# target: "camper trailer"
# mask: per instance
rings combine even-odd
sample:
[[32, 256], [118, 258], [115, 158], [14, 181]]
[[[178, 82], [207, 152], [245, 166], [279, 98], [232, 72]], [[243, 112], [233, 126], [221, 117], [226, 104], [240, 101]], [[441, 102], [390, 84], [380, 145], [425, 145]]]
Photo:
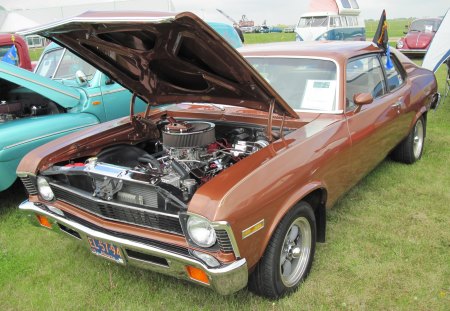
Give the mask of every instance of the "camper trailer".
[[366, 41], [365, 30], [364, 20], [359, 16], [361, 11], [356, 0], [329, 0], [317, 1], [311, 0], [309, 7], [309, 13], [303, 14], [300, 19], [295, 30], [296, 34], [296, 41], [340, 40]]

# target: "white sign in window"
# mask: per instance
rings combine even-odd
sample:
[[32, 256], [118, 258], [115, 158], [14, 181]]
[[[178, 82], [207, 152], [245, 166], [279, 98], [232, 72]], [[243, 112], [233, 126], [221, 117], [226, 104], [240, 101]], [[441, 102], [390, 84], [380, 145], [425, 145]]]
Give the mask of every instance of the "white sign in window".
[[336, 80], [307, 80], [306, 87], [303, 99], [301, 108], [305, 109], [309, 109], [326, 111], [330, 111], [334, 109], [334, 105], [336, 90]]

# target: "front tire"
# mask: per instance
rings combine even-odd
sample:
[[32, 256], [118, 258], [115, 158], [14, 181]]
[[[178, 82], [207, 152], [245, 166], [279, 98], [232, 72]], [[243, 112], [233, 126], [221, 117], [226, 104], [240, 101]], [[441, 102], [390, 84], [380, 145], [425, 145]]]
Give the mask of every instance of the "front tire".
[[316, 223], [313, 209], [309, 203], [302, 201], [293, 207], [284, 217], [278, 225], [270, 240], [268, 245], [263, 255], [251, 276], [249, 282], [249, 288], [257, 294], [273, 299], [277, 299], [296, 290], [300, 283], [306, 278], [309, 273], [311, 268], [315, 250], [316, 238]]
[[410, 133], [408, 135], [391, 153], [391, 158], [396, 161], [408, 164], [411, 164], [417, 161], [421, 158], [423, 151], [425, 136], [426, 124], [424, 119], [422, 115], [416, 122]]

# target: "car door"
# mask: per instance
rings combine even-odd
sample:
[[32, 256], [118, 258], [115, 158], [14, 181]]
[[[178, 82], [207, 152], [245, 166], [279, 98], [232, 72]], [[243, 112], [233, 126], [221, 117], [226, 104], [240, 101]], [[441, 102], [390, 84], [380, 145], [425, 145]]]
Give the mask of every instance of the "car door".
[[[102, 74], [100, 90], [101, 90], [103, 103], [106, 115], [107, 120], [111, 120], [128, 115], [130, 111], [131, 92], [118, 83], [112, 80], [104, 74]], [[146, 105], [141, 99], [137, 98], [135, 103], [135, 107], [134, 112], [140, 112], [145, 111]]]
[[[386, 86], [386, 81], [384, 71], [378, 54], [370, 54], [349, 60], [346, 67], [346, 115], [349, 132], [352, 144], [351, 158], [352, 164], [352, 172], [355, 182], [361, 178], [382, 161], [398, 141], [399, 134], [398, 130], [399, 112], [399, 107], [396, 103], [399, 94], [389, 93]], [[353, 102], [353, 95], [358, 93], [371, 93], [374, 99], [372, 103], [361, 106], [356, 106]]]

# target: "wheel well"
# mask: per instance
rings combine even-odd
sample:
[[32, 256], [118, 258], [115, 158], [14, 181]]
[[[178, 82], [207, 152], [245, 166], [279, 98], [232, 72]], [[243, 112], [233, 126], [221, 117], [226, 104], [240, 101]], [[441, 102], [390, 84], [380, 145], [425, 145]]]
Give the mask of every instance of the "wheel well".
[[325, 242], [326, 228], [326, 202], [327, 194], [325, 189], [316, 189], [301, 200], [308, 202], [313, 208], [315, 216], [316, 222], [317, 232], [317, 236], [316, 238], [317, 242]]
[[427, 117], [427, 113], [429, 112], [425, 111], [422, 115], [424, 120], [424, 137], [426, 137], [426, 133]]

